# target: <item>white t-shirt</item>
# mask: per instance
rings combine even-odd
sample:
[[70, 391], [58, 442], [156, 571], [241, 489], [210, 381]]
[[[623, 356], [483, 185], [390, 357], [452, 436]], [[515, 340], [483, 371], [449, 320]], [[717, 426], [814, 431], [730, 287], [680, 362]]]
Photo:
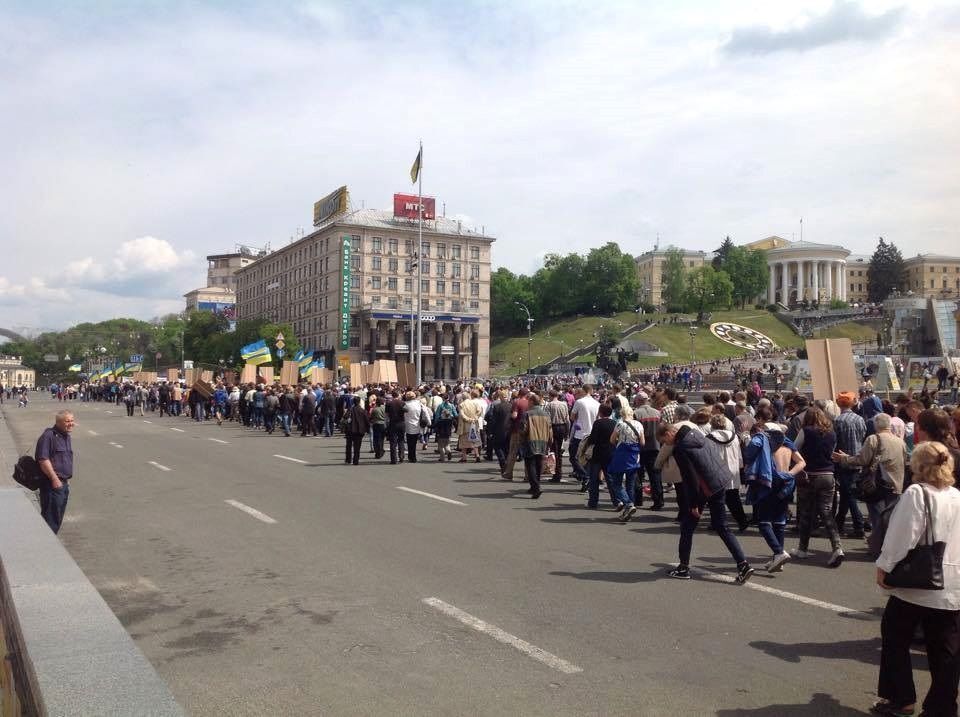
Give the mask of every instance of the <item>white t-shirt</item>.
[[586, 395], [575, 402], [572, 410], [573, 432], [572, 437], [575, 439], [582, 439], [591, 434], [593, 424], [597, 418], [598, 412], [600, 406], [599, 402], [590, 395]]

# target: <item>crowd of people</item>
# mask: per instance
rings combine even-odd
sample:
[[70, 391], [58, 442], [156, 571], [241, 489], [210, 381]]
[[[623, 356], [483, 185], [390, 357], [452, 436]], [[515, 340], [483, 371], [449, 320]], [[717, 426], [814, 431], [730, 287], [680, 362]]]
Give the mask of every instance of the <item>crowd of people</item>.
[[[876, 560], [881, 587], [925, 531], [924, 509], [931, 503], [946, 550], [943, 560], [947, 588], [938, 592], [892, 587], [882, 629], [883, 641], [877, 713], [913, 715], [915, 696], [909, 670], [909, 647], [915, 626], [923, 625], [933, 683], [922, 714], [956, 714], [940, 707], [955, 704], [960, 665], [960, 493], [952, 487], [960, 473], [960, 407], [935, 405], [935, 393], [905, 394], [882, 401], [867, 382], [859, 392], [841, 392], [831, 400], [811, 400], [804, 394], [764, 390], [762, 369], [746, 373], [741, 390], [686, 395], [672, 383], [585, 384], [580, 377], [542, 377], [495, 382], [432, 384], [403, 389], [395, 385], [214, 385], [213, 390], [162, 383], [147, 386], [134, 383], [79, 387], [80, 399], [125, 404], [129, 416], [146, 411], [197, 421], [234, 421], [248, 430], [302, 437], [343, 437], [345, 465], [359, 466], [365, 439], [370, 443], [367, 461], [397, 464], [425, 459], [491, 462], [491, 478], [514, 482], [519, 464], [531, 499], [539, 499], [548, 483], [573, 482], [586, 496], [585, 510], [613, 509], [613, 519], [627, 524], [638, 510], [665, 511], [670, 493], [679, 526], [678, 563], [667, 575], [690, 580], [693, 539], [702, 514], [708, 510], [710, 529], [723, 542], [736, 566], [735, 582], [744, 584], [755, 572], [737, 536], [755, 526], [770, 552], [762, 569], [777, 574], [792, 560], [814, 560], [813, 539], [829, 541], [825, 567], [838, 569], [845, 559], [843, 540], [856, 542]], [[787, 545], [790, 519], [795, 519], [795, 544]]]

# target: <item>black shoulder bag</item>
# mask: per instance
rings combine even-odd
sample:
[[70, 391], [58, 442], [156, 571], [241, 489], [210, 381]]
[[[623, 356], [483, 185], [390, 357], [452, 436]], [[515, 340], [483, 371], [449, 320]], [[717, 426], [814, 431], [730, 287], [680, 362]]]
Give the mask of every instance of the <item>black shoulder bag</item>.
[[944, 541], [934, 542], [935, 530], [928, 491], [921, 487], [924, 499], [925, 515], [925, 531], [922, 543], [911, 549], [907, 554], [884, 579], [885, 584], [891, 587], [920, 589], [925, 590], [944, 590], [943, 559], [946, 545]]

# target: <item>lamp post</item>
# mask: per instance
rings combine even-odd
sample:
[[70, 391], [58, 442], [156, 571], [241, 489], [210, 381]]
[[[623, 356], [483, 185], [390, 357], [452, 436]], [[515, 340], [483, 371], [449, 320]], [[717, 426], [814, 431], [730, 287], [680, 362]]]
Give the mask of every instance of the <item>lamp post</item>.
[[532, 324], [534, 320], [527, 306], [519, 301], [514, 301], [514, 303], [524, 310], [527, 316], [528, 343], [527, 362], [527, 373], [529, 374], [532, 362]]
[[691, 346], [691, 363], [693, 363], [695, 359], [695, 340], [698, 330], [696, 325], [691, 325], [689, 329], [689, 333]]

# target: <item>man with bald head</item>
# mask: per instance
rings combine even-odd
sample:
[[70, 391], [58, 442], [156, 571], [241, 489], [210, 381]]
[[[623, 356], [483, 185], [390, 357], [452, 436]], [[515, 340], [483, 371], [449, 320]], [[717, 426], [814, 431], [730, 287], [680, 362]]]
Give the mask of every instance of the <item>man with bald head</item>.
[[54, 426], [43, 431], [36, 444], [35, 457], [42, 474], [39, 490], [40, 497], [41, 515], [54, 533], [58, 533], [63, 520], [69, 496], [69, 480], [73, 475], [73, 456], [71, 435], [75, 422], [72, 412], [64, 410], [57, 413]]

